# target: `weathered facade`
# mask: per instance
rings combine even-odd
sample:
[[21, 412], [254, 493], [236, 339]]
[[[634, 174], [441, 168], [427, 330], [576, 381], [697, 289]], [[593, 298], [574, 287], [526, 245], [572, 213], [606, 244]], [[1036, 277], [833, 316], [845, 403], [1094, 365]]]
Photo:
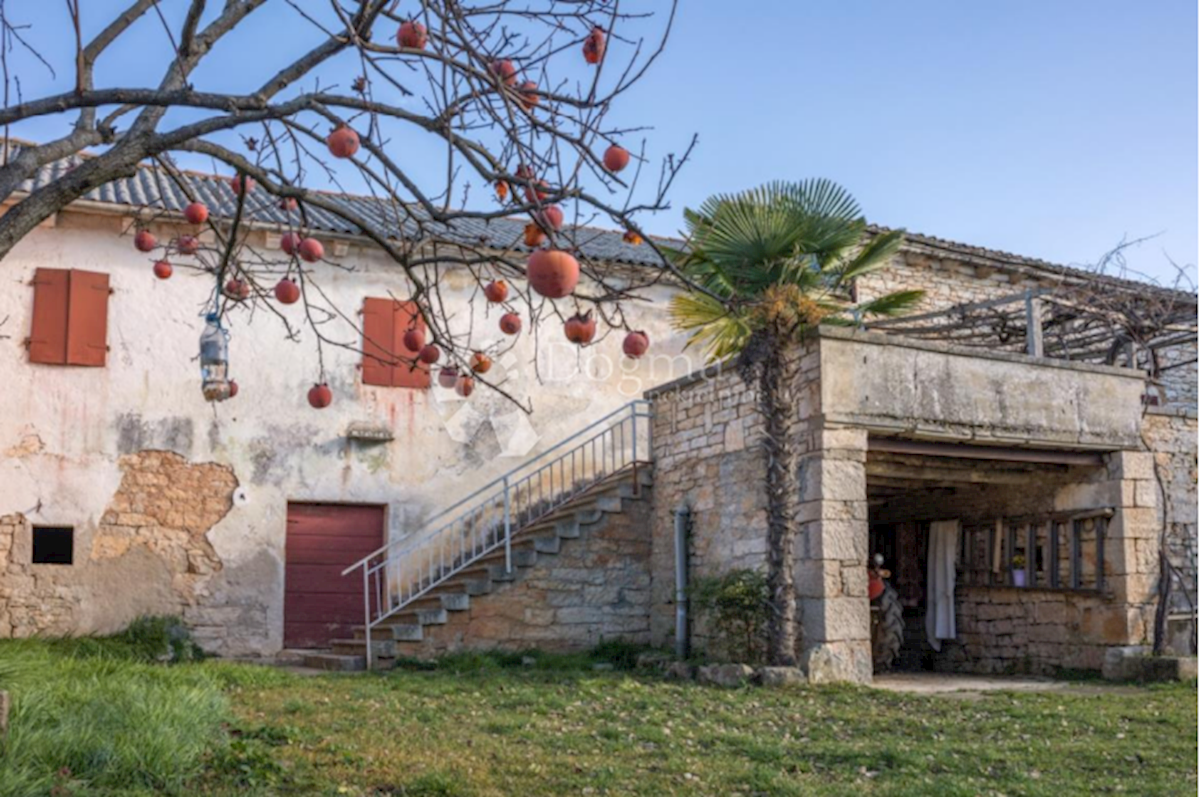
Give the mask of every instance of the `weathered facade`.
[[[307, 405], [306, 393], [318, 378], [316, 344], [304, 330], [294, 342], [270, 313], [232, 315], [231, 374], [239, 384], [239, 396], [215, 406], [204, 401], [196, 358], [203, 319], [198, 313], [213, 287], [211, 276], [179, 271], [167, 282], [154, 279], [150, 260], [135, 251], [127, 234], [131, 207], [96, 201], [65, 212], [27, 238], [3, 261], [7, 284], [0, 294], [0, 369], [6, 388], [0, 435], [0, 637], [113, 632], [143, 613], [181, 614], [207, 649], [227, 655], [274, 654], [284, 646], [289, 505], [308, 502], [384, 506], [382, 539], [398, 538], [420, 528], [424, 518], [651, 386], [695, 368], [658, 311], [669, 289], [651, 290], [653, 305], [629, 307], [630, 322], [649, 334], [655, 354], [637, 362], [621, 357], [619, 335], [583, 350], [550, 333], [535, 348], [529, 334], [490, 371], [518, 398], [531, 400], [532, 416], [484, 388], [466, 400], [444, 388], [409, 389], [363, 385], [359, 334], [350, 324], [327, 323], [322, 332], [352, 348], [324, 347], [324, 372], [336, 398], [320, 412]], [[38, 268], [80, 269], [109, 275], [107, 360], [103, 368], [30, 363], [27, 348]], [[323, 236], [331, 256], [348, 269], [326, 268], [319, 284], [337, 307], [354, 314], [367, 297], [405, 296], [410, 289], [400, 271], [365, 242], [333, 232]], [[465, 275], [447, 269], [438, 288], [461, 324], [475, 324], [482, 344], [501, 339], [497, 312], [472, 299], [476, 284]], [[33, 563], [34, 535], [57, 528], [68, 529], [74, 540], [71, 564]], [[253, 243], [268, 250], [279, 245], [277, 229], [262, 228]], [[177, 233], [166, 219], [153, 229], [163, 240]], [[296, 322], [302, 306], [281, 309]]]
[[[202, 399], [194, 357], [211, 276], [184, 276], [158, 282], [122, 233], [130, 208], [104, 195], [65, 212], [29, 237], [4, 261], [10, 287], [0, 294], [0, 365], [9, 397], [0, 424], [0, 637], [113, 631], [142, 613], [181, 613], [206, 649], [228, 655], [273, 654], [287, 646], [298, 617], [341, 627], [361, 608], [361, 589], [322, 553], [358, 520], [303, 521], [297, 507], [378, 507], [381, 529], [357, 535], [359, 546], [407, 538], [442, 508], [647, 390], [653, 402], [653, 448], [654, 486], [629, 508], [556, 543], [553, 557], [524, 561], [520, 580], [501, 584], [403, 644], [415, 656], [475, 647], [584, 647], [613, 637], [669, 645], [675, 624], [673, 510], [686, 506], [693, 517], [687, 562], [694, 577], [766, 565], [766, 502], [754, 392], [733, 371], [702, 367], [666, 323], [666, 286], [627, 309], [631, 325], [648, 330], [655, 356], [636, 362], [621, 358], [615, 338], [582, 350], [544, 337], [536, 351], [527, 340], [497, 365], [506, 385], [535, 406], [531, 416], [482, 389], [465, 401], [451, 391], [363, 385], [359, 353], [326, 346], [323, 365], [336, 401], [317, 412], [303, 398], [317, 376], [312, 337], [289, 341], [278, 321], [263, 313], [250, 324], [235, 315], [230, 355], [240, 395], [215, 407]], [[813, 680], [870, 680], [872, 670], [866, 562], [877, 550], [908, 563], [894, 575], [915, 624], [922, 610], [924, 541], [930, 521], [958, 519], [963, 529], [955, 603], [959, 632], [936, 653], [912, 641], [925, 666], [990, 672], [1099, 667], [1107, 646], [1143, 643], [1152, 630], [1163, 543], [1175, 568], [1173, 643], [1187, 646], [1196, 586], [1196, 381], [1194, 364], [1167, 372], [1159, 406], [1145, 406], [1145, 375], [1136, 370], [950, 346], [875, 332], [822, 330], [794, 352], [799, 361], [797, 444], [803, 485], [796, 578], [803, 660]], [[1038, 262], [914, 235], [889, 269], [858, 282], [860, 299], [901, 288], [925, 289], [925, 311], [1060, 283], [1062, 272]], [[107, 354], [104, 368], [30, 364], [26, 347], [37, 268], [82, 269], [109, 275]], [[394, 266], [353, 235], [329, 231], [328, 246], [350, 270], [331, 270], [321, 284], [336, 305], [353, 310], [370, 297], [405, 296], [409, 288]], [[496, 317], [472, 297], [474, 282], [447, 268], [438, 287], [463, 322], [494, 330]], [[613, 269], [638, 268], [644, 252], [605, 243]], [[1009, 584], [1016, 551], [1029, 555], [1031, 585]], [[261, 247], [278, 246], [277, 229], [265, 224], [253, 234]], [[705, 648], [708, 630], [693, 618], [694, 645]], [[70, 539], [68, 564], [48, 545]], [[325, 331], [357, 345], [355, 330]]]

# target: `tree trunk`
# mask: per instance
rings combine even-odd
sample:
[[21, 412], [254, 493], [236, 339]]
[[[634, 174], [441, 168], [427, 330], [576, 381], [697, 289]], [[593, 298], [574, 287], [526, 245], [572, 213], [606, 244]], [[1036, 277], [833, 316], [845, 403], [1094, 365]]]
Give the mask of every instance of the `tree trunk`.
[[768, 531], [768, 583], [772, 608], [768, 628], [768, 661], [775, 666], [794, 666], [796, 662], [796, 623], [797, 605], [794, 586], [796, 506], [800, 490], [793, 437], [796, 411], [793, 388], [796, 376], [796, 359], [787, 356], [785, 336], [771, 333], [767, 337], [758, 370], [758, 407], [763, 420], [764, 430], [762, 445], [766, 459], [766, 476]]
[[128, 139], [103, 154], [88, 159], [66, 174], [35, 190], [12, 206], [0, 219], [0, 260], [4, 259], [13, 248], [41, 223], [90, 191], [114, 180], [136, 174], [138, 164], [147, 152], [143, 139]]

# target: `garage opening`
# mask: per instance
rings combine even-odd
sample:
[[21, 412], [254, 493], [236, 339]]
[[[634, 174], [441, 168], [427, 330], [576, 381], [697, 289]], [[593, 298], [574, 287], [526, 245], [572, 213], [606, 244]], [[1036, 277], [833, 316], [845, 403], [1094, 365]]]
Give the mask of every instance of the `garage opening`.
[[1112, 508], [1106, 505], [1106, 473], [1101, 456], [1090, 452], [1044, 451], [933, 443], [872, 437], [866, 464], [870, 554], [887, 570], [891, 590], [872, 601], [873, 641], [877, 670], [1045, 671], [1055, 659], [1081, 606], [1076, 599], [1103, 600], [1105, 539]]
[[363, 623], [362, 580], [341, 576], [344, 569], [382, 546], [385, 526], [385, 506], [300, 503], [288, 503], [285, 560], [284, 647], [301, 649], [329, 647], [331, 640], [352, 637], [351, 627]]

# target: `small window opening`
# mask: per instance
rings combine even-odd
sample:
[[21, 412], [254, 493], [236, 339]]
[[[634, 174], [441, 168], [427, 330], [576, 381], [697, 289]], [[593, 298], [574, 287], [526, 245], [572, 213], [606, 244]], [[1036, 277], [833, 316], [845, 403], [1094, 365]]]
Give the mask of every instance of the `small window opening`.
[[33, 545], [32, 564], [50, 564], [71, 565], [73, 561], [73, 527], [33, 527]]

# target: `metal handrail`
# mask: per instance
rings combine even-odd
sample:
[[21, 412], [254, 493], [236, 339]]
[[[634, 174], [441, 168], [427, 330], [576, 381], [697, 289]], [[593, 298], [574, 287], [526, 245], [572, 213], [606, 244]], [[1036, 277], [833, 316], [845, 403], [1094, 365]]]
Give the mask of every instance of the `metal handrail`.
[[[651, 402], [643, 399], [637, 399], [623, 405], [597, 420], [578, 430], [552, 446], [520, 464], [504, 474], [431, 516], [426, 521], [426, 528], [430, 523], [488, 491], [509, 481], [514, 474], [530, 466], [590, 431], [608, 422], [619, 414], [636, 413], [638, 409], [644, 408], [648, 411], [640, 417], [649, 417]], [[371, 559], [400, 545], [416, 542], [415, 537], [422, 535], [419, 530], [417, 533], [393, 542], [387, 543], [346, 568], [340, 574], [344, 576], [364, 565]]]
[[652, 449], [650, 402], [637, 399], [591, 423], [434, 515], [421, 531], [383, 546], [344, 570], [343, 576], [362, 570], [365, 635], [370, 667], [372, 628], [465, 569], [503, 547], [506, 573], [512, 571], [512, 540], [515, 535], [541, 521], [583, 493], [606, 482], [627, 469], [649, 462]]

